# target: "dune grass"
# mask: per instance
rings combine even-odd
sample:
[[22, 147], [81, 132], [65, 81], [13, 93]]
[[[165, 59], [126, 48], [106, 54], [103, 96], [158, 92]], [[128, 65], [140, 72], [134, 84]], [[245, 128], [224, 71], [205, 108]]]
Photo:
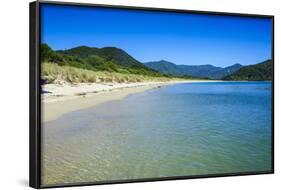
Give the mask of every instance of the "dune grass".
[[42, 79], [46, 79], [47, 83], [62, 83], [60, 82], [77, 83], [109, 82], [124, 83], [152, 81], [168, 81], [178, 79], [176, 80], [180, 80], [182, 79], [167, 77], [158, 77], [142, 75], [132, 74], [126, 74], [114, 72], [102, 71], [95, 71], [78, 68], [69, 66], [60, 66], [54, 63], [52, 63], [46, 62], [42, 64]]

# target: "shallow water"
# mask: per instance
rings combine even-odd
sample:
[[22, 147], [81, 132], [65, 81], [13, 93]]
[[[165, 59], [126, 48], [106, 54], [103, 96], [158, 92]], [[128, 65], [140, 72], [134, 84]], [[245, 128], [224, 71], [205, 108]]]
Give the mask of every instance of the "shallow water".
[[220, 82], [218, 83], [207, 83], [177, 84], [132, 95], [122, 100], [105, 103], [90, 109], [81, 110], [67, 114], [54, 121], [44, 124], [42, 138], [42, 176], [42, 181], [44, 185], [114, 180], [197, 175], [257, 171], [271, 170], [271, 82]]

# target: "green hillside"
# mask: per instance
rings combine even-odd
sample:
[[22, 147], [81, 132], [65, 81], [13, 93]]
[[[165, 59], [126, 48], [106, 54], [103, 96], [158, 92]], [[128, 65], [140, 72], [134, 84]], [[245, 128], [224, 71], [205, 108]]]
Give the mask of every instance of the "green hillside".
[[100, 81], [109, 82], [137, 82], [151, 80], [156, 81], [171, 80], [172, 76], [158, 72], [145, 66], [124, 51], [114, 47], [98, 48], [94, 48], [83, 46], [78, 47], [67, 50], [54, 51], [46, 44], [42, 44], [41, 47], [42, 77], [48, 83], [54, 83], [58, 81], [79, 82], [96, 82]]
[[244, 66], [241, 66], [243, 65], [236, 63], [238, 64], [236, 64], [223, 68], [222, 69], [212, 73], [208, 75], [209, 78], [214, 79], [221, 79], [237, 71]]
[[126, 52], [120, 49], [112, 47], [100, 48], [94, 48], [83, 46], [78, 47], [67, 50], [54, 51], [46, 44], [42, 44], [41, 49], [41, 54], [42, 62], [50, 62], [55, 63], [62, 66], [65, 65], [70, 66], [97, 71], [104, 71], [125, 73], [132, 74], [140, 74], [154, 76], [166, 76], [162, 74], [145, 66], [126, 53]]
[[267, 60], [265, 61], [254, 65], [246, 66], [245, 66], [241, 68], [237, 71], [230, 75], [225, 77], [224, 80], [233, 80], [237, 81], [241, 80], [252, 81], [267, 81], [272, 80], [272, 74], [273, 70], [272, 65], [272, 60]]
[[72, 55], [83, 58], [88, 59], [92, 57], [93, 56], [97, 56], [105, 60], [106, 61], [110, 61], [120, 66], [127, 67], [145, 68], [146, 69], [144, 65], [136, 60], [131, 56], [121, 49], [113, 47], [98, 48], [92, 47], [83, 46], [79, 46], [68, 50], [58, 52], [63, 53], [68, 55]]

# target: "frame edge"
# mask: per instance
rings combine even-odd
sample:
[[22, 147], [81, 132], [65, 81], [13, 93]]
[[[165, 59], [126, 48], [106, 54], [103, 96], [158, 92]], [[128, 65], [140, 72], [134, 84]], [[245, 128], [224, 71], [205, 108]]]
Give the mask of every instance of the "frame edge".
[[35, 1], [29, 4], [29, 186], [35, 188], [40, 188], [40, 164], [38, 161], [40, 160], [39, 153], [39, 145], [40, 145], [38, 133], [38, 121], [37, 117], [38, 109], [38, 103], [37, 82], [37, 74], [38, 76], [37, 67], [38, 67], [37, 60], [37, 22], [38, 15], [37, 12], [37, 2]]

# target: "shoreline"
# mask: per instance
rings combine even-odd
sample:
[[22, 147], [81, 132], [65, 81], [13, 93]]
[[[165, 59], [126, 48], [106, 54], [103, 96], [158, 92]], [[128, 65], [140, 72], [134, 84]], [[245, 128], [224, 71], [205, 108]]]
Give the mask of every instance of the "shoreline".
[[42, 102], [42, 111], [41, 120], [43, 123], [55, 120], [61, 116], [65, 114], [70, 112], [93, 107], [99, 104], [115, 100], [120, 100], [131, 94], [139, 93], [144, 91], [169, 85], [184, 83], [211, 82], [218, 82], [218, 80], [185, 80], [181, 81], [155, 82], [124, 83], [122, 84], [107, 83], [99, 84], [100, 83], [84, 84], [71, 85], [69, 84], [48, 84], [43, 86], [43, 94], [41, 94]]

